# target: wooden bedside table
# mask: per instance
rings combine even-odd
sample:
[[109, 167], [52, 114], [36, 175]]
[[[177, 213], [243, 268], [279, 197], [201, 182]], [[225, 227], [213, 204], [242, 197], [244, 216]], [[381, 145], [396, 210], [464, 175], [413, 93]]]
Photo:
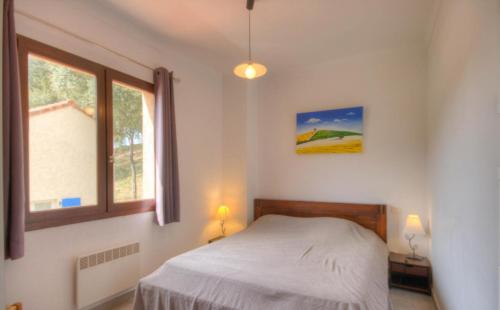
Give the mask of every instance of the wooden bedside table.
[[212, 243], [214, 242], [222, 239], [226, 237], [224, 236], [219, 236], [212, 239], [210, 239], [209, 238], [208, 243]]
[[389, 258], [389, 286], [399, 288], [415, 291], [431, 295], [431, 291], [432, 275], [430, 261], [426, 258], [419, 260], [414, 260], [406, 258], [407, 255], [400, 254], [391, 252]]

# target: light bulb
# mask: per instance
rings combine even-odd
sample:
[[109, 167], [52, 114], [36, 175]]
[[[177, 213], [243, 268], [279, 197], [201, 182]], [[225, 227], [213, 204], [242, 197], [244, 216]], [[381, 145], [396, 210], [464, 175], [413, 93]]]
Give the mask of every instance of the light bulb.
[[250, 64], [249, 64], [245, 70], [245, 74], [246, 78], [251, 79], [255, 78], [257, 73], [254, 67]]
[[236, 66], [233, 70], [233, 73], [237, 76], [248, 80], [252, 80], [260, 77], [266, 74], [267, 73], [267, 69], [264, 65], [254, 62], [246, 61], [248, 62], [241, 63]]

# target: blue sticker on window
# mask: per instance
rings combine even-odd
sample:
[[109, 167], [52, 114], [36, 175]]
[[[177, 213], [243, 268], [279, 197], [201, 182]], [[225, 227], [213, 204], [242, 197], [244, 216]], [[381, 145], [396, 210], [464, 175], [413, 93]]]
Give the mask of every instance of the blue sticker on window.
[[62, 208], [76, 207], [80, 207], [81, 205], [81, 198], [77, 197], [79, 198], [64, 198], [61, 200], [61, 204]]

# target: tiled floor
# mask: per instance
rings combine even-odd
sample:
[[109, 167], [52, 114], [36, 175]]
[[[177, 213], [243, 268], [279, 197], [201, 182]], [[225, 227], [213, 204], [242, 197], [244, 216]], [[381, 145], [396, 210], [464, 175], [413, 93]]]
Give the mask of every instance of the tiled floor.
[[391, 289], [390, 295], [392, 303], [393, 309], [391, 310], [436, 310], [433, 299], [427, 295], [396, 289]]
[[[426, 295], [396, 289], [392, 289], [390, 293], [391, 298], [393, 307], [392, 310], [436, 310], [433, 301], [431, 297]], [[132, 298], [129, 298], [111, 308], [110, 310], [132, 310]]]
[[132, 310], [132, 304], [133, 300], [132, 299], [127, 301], [116, 305], [109, 310]]

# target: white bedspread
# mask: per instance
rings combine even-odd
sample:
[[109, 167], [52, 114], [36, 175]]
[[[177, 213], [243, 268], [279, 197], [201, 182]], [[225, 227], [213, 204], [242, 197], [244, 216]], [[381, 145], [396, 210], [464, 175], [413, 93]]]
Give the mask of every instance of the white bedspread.
[[352, 310], [357, 309], [389, 310], [387, 267], [388, 250], [384, 242], [374, 233], [352, 222], [334, 218], [299, 218], [275, 215], [268, 215], [260, 218], [244, 231], [216, 242], [185, 253], [169, 260], [155, 272], [140, 280], [136, 292], [134, 310], [237, 309], [281, 309], [285, 310], [328, 309]]

